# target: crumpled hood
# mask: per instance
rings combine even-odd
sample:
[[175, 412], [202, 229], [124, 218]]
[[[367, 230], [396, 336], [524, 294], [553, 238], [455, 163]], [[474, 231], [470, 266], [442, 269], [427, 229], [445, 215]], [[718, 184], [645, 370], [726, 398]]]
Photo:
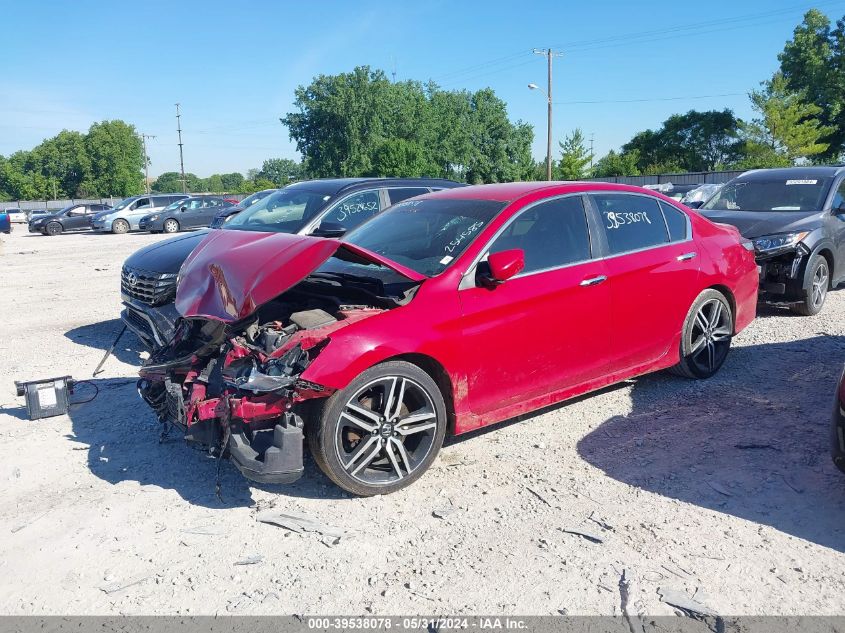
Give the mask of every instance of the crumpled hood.
[[288, 234], [230, 230], [218, 230], [212, 232], [194, 249], [181, 268], [175, 303], [176, 308], [184, 318], [208, 318], [230, 323], [248, 317], [262, 305], [270, 301], [298, 283], [319, 267], [339, 249], [343, 248], [374, 263], [386, 266], [414, 281], [422, 281], [425, 276], [364, 249], [332, 239]]
[[803, 231], [811, 231], [821, 226], [823, 213], [815, 211], [810, 212], [776, 211], [769, 212], [724, 210], [700, 210], [699, 213], [713, 222], [728, 224], [735, 226], [745, 238], [751, 239], [763, 236], [784, 233]]

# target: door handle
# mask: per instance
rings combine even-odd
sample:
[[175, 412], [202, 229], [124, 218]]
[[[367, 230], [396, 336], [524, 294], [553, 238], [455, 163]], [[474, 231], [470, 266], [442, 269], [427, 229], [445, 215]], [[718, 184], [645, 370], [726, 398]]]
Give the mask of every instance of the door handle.
[[592, 286], [600, 284], [607, 280], [607, 277], [604, 275], [600, 275], [595, 277], [584, 280], [580, 282], [580, 286]]
[[696, 252], [690, 252], [678, 256], [676, 261], [688, 261], [693, 259], [698, 256]]

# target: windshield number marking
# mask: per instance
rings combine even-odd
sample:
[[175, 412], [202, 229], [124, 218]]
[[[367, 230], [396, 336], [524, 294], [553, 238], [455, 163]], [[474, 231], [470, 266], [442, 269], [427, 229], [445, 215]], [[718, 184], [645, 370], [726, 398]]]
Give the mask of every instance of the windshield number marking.
[[462, 244], [465, 240], [484, 226], [484, 222], [475, 222], [462, 232], [445, 247], [445, 251], [449, 253], [454, 253], [456, 248]]

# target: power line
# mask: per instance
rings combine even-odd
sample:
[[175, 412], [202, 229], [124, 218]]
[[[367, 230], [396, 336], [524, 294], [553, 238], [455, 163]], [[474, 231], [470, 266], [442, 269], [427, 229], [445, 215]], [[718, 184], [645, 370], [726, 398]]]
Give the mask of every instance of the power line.
[[748, 94], [747, 93], [727, 93], [704, 95], [695, 95], [679, 96], [656, 98], [629, 99], [613, 100], [585, 100], [557, 101], [553, 103], [556, 105], [596, 104], [633, 103], [670, 101], [700, 99], [734, 96], [744, 96]]

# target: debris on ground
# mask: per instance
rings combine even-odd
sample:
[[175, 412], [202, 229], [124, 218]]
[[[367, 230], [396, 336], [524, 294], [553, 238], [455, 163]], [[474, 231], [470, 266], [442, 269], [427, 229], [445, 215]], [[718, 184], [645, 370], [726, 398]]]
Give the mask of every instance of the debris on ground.
[[599, 544], [603, 543], [603, 538], [594, 533], [581, 529], [559, 528], [561, 532], [574, 535], [579, 536], [589, 541], [594, 543]]
[[689, 597], [683, 592], [668, 588], [660, 587], [658, 591], [661, 601], [690, 614], [696, 614], [700, 616], [704, 616], [719, 617], [714, 611]]
[[257, 564], [262, 562], [264, 558], [262, 554], [253, 554], [234, 562], [234, 565], [252, 565]]
[[285, 512], [274, 510], [269, 510], [260, 512], [256, 515], [256, 520], [260, 522], [275, 525], [297, 533], [314, 532], [327, 537], [332, 537], [339, 539], [347, 535], [348, 531], [344, 529], [336, 527], [317, 521], [305, 515], [289, 511]]

